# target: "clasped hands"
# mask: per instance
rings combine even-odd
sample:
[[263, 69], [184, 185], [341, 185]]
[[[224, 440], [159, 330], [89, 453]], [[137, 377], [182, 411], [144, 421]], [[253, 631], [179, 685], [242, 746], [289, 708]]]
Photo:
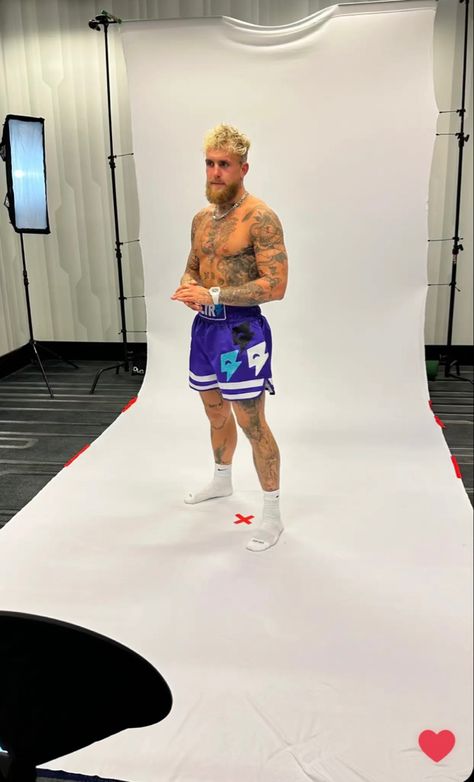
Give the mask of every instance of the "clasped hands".
[[170, 299], [183, 302], [187, 306], [196, 311], [201, 311], [203, 305], [208, 305], [213, 303], [211, 295], [207, 289], [201, 286], [196, 282], [180, 285]]

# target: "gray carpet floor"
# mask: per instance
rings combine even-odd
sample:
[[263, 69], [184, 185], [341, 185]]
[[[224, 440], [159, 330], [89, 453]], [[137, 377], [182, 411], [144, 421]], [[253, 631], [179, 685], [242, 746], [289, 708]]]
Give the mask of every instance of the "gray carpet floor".
[[[23, 507], [60, 471], [68, 460], [96, 438], [115, 420], [129, 400], [137, 394], [143, 378], [123, 371], [116, 375], [115, 370], [103, 373], [93, 396], [89, 393], [96, 371], [115, 362], [89, 361], [78, 361], [79, 370], [58, 362], [48, 361], [45, 368], [56, 398], [51, 399], [39, 370], [34, 366], [29, 366], [0, 380], [0, 529]], [[457, 458], [462, 474], [462, 479], [472, 504], [473, 500], [473, 442], [474, 396], [472, 383], [445, 377], [441, 367], [436, 380], [429, 381], [430, 394], [434, 411], [446, 425], [443, 433], [452, 454]], [[55, 777], [38, 774], [37, 782], [64, 782], [64, 777]], [[473, 379], [473, 367], [461, 367], [461, 377]]]
[[114, 370], [103, 373], [92, 396], [90, 391], [96, 372], [105, 366], [112, 366], [114, 361], [77, 361], [79, 369], [52, 361], [45, 364], [46, 372], [55, 397], [51, 399], [41, 374], [35, 366], [29, 366], [0, 380], [0, 528], [4, 525], [40, 491], [64, 466], [66, 462], [88, 444], [92, 443], [120, 414], [127, 402], [137, 394], [142, 382], [142, 376], [125, 373], [122, 368], [118, 375]]

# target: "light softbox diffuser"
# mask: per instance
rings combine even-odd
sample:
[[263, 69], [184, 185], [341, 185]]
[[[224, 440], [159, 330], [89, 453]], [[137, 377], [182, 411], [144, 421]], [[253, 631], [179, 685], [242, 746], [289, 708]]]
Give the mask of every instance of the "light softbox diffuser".
[[5, 201], [13, 227], [17, 232], [32, 233], [50, 233], [47, 205], [46, 172], [44, 140], [44, 119], [14, 115], [7, 115], [5, 120], [1, 145], [1, 155], [6, 164], [7, 194]]

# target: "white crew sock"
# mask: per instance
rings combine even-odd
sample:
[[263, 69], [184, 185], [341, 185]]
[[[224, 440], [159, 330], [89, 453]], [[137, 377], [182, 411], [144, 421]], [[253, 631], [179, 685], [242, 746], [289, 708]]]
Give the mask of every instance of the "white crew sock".
[[270, 492], [263, 492], [264, 496], [264, 504], [262, 521], [249, 542], [246, 547], [249, 551], [264, 551], [277, 543], [283, 529], [283, 525], [281, 520], [279, 504], [280, 490]]
[[233, 493], [232, 480], [232, 465], [224, 465], [216, 463], [214, 477], [213, 481], [201, 490], [196, 492], [188, 491], [185, 497], [184, 502], [188, 504], [194, 504], [214, 498], [229, 496]]

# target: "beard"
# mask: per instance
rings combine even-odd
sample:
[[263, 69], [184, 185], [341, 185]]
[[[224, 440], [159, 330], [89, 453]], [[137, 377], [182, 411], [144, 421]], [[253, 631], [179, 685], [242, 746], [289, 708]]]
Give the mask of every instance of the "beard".
[[218, 205], [229, 203], [233, 200], [239, 191], [240, 181], [237, 181], [226, 186], [215, 188], [211, 183], [206, 183], [206, 196], [208, 201], [213, 204]]

